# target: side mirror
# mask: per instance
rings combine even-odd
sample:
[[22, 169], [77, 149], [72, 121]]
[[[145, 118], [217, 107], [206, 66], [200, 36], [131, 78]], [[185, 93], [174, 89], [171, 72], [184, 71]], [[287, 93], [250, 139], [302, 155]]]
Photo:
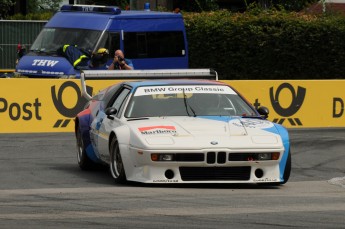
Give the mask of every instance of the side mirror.
[[267, 119], [268, 118], [269, 110], [268, 108], [263, 106], [264, 107], [259, 107], [257, 110], [260, 115], [265, 119]]
[[109, 107], [105, 109], [105, 113], [109, 119], [114, 120], [114, 117], [111, 115], [115, 115], [117, 113], [117, 109], [113, 107]]

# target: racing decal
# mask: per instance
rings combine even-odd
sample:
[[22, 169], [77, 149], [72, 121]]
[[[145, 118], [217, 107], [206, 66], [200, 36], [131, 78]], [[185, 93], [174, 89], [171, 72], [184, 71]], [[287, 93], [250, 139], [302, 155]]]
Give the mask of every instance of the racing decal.
[[168, 134], [175, 135], [177, 132], [175, 126], [164, 126], [160, 125], [162, 126], [157, 126], [139, 127], [138, 130], [142, 133], [140, 134], [146, 135], [163, 134]]
[[262, 178], [258, 179], [253, 179], [254, 182], [276, 182], [280, 181], [276, 178]]
[[255, 128], [259, 128], [263, 129], [270, 128], [274, 126], [273, 123], [270, 122], [265, 120], [256, 119], [252, 119], [248, 118], [249, 119], [234, 119], [230, 121], [230, 124], [234, 125], [238, 127]]
[[136, 91], [134, 95], [135, 96], [151, 95], [164, 94], [171, 94], [192, 93], [202, 93], [223, 94], [236, 94], [231, 88], [227, 86], [207, 85], [192, 85], [190, 86], [159, 86], [143, 87], [139, 87]]
[[160, 179], [162, 180], [153, 180], [153, 183], [177, 183], [180, 182], [176, 179], [168, 180], [167, 179], [165, 180]]
[[[273, 108], [277, 114], [283, 117], [288, 117], [287, 119], [292, 126], [297, 126], [295, 125], [301, 126], [303, 125], [300, 119], [298, 118], [292, 118], [290, 117], [297, 113], [297, 111], [301, 108], [305, 98], [306, 92], [306, 88], [305, 88], [298, 86], [297, 93], [297, 95], [295, 91], [295, 90], [291, 84], [287, 83], [282, 83], [277, 89], [275, 95], [273, 92], [273, 88], [272, 86], [269, 90], [271, 103]], [[286, 108], [282, 107], [279, 100], [279, 96], [282, 90], [283, 90], [285, 89], [289, 90], [292, 96], [292, 100], [290, 105]], [[279, 124], [283, 124], [286, 119], [287, 118], [282, 118], [280, 119], [276, 118], [272, 121]]]
[[[56, 89], [55, 85], [51, 87], [51, 97], [54, 105], [56, 109], [59, 113], [65, 117], [70, 118], [68, 119], [58, 119], [53, 126], [53, 128], [57, 128], [61, 127], [62, 128], [67, 127], [70, 122], [83, 108], [87, 102], [87, 100], [81, 95], [81, 91], [79, 87], [75, 82], [71, 81], [67, 81], [62, 84], [56, 93]], [[74, 92], [76, 95], [77, 100], [73, 107], [69, 108], [64, 104], [63, 95], [67, 90]], [[87, 87], [87, 89], [88, 93], [92, 94], [92, 89], [91, 87]]]

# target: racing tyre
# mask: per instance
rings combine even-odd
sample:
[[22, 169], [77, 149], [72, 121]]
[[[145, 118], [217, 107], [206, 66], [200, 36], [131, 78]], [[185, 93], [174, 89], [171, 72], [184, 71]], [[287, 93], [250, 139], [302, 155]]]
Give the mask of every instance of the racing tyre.
[[289, 152], [285, 168], [284, 173], [284, 177], [283, 175], [284, 180], [285, 181], [281, 182], [281, 184], [285, 184], [289, 179], [291, 171], [291, 153], [289, 150]]
[[123, 163], [119, 147], [118, 141], [116, 137], [114, 137], [111, 142], [110, 151], [110, 170], [113, 177], [114, 178], [116, 183], [124, 184], [127, 180], [126, 177]]
[[77, 128], [76, 136], [77, 144], [77, 159], [79, 167], [83, 170], [88, 170], [94, 168], [94, 164], [96, 164], [87, 156], [81, 132], [79, 128]]

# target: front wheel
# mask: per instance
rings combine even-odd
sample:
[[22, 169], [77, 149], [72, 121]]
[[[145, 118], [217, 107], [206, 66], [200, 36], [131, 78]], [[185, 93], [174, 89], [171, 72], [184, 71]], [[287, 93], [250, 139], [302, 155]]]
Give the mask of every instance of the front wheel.
[[118, 141], [116, 137], [114, 137], [111, 142], [110, 151], [110, 170], [112, 175], [115, 180], [115, 182], [123, 184], [124, 183], [127, 181], [125, 173], [125, 171], [119, 147]]
[[291, 153], [289, 150], [289, 152], [285, 168], [283, 177], [284, 179], [283, 183], [282, 181], [281, 184], [285, 184], [289, 179], [291, 172]]

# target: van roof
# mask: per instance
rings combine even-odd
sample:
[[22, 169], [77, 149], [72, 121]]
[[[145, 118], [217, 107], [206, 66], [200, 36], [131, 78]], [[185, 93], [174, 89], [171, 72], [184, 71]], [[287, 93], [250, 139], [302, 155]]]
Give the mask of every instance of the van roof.
[[74, 14], [78, 13], [85, 14], [97, 14], [110, 16], [111, 15], [118, 17], [141, 17], [145, 18], [154, 17], [154, 18], [167, 16], [170, 17], [182, 17], [181, 14], [178, 14], [170, 12], [151, 11], [149, 10], [128, 10], [122, 11], [119, 7], [113, 6], [109, 6], [89, 5], [63, 5], [60, 10], [60, 12], [73, 12]]
[[[119, 8], [109, 7], [111, 12], [84, 10], [69, 10], [62, 7], [60, 11], [59, 11], [47, 22], [46, 27], [59, 28], [78, 28], [85, 29], [102, 30], [108, 26], [109, 20], [134, 19], [160, 19], [181, 20], [183, 15], [169, 12], [130, 10], [121, 11]], [[105, 7], [103, 6], [95, 6], [98, 7]], [[83, 7], [89, 7], [88, 5]]]

